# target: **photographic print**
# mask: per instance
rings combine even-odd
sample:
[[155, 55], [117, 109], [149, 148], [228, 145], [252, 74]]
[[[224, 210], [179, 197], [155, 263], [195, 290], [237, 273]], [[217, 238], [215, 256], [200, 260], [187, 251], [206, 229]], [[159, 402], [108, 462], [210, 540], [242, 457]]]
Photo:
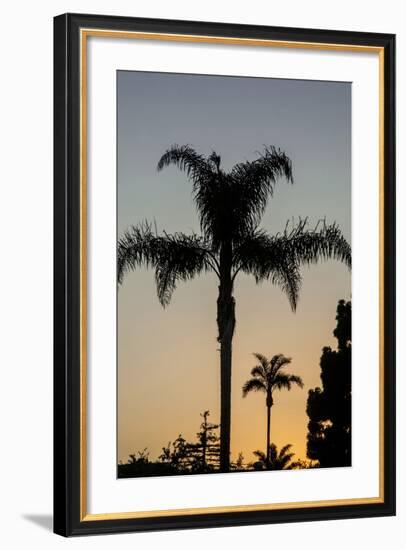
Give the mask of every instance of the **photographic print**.
[[130, 71], [118, 70], [117, 75], [117, 461], [117, 478], [242, 472], [351, 467], [351, 82], [341, 82]]
[[62, 536], [386, 516], [395, 514], [395, 35], [387, 34], [72, 14], [55, 17], [54, 68], [54, 230], [54, 531]]

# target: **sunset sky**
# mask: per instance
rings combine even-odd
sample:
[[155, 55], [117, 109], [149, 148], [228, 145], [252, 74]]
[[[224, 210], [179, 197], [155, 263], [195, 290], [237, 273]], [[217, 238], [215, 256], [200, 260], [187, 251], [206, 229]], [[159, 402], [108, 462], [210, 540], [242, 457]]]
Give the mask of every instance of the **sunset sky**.
[[[308, 216], [310, 225], [325, 217], [328, 222], [337, 221], [349, 242], [351, 227], [351, 84], [345, 83], [118, 71], [117, 78], [118, 112], [118, 237], [129, 226], [144, 220], [155, 221], [159, 231], [199, 233], [198, 218], [191, 197], [191, 186], [184, 173], [173, 167], [156, 172], [158, 158], [173, 144], [191, 144], [199, 153], [208, 154], [213, 150], [221, 155], [223, 168], [230, 169], [235, 163], [256, 158], [265, 145], [274, 145], [284, 150], [292, 160], [295, 184], [278, 183], [261, 225], [272, 234], [283, 230], [288, 219]], [[219, 422], [219, 357], [216, 321], [217, 280], [214, 274], [206, 274], [177, 288], [168, 307], [164, 310], [157, 299], [153, 272], [142, 269], [127, 275], [118, 293], [118, 460], [126, 461], [130, 453], [148, 448], [152, 460], [159, 455], [162, 447], [181, 434], [188, 440], [193, 440], [201, 422], [200, 413], [209, 408], [211, 421]], [[305, 458], [308, 417], [305, 412], [308, 390], [320, 384], [319, 359], [323, 346], [337, 344], [332, 334], [335, 325], [335, 312], [338, 299], [351, 299], [351, 275], [343, 265], [331, 261], [303, 269], [303, 284], [297, 312], [292, 313], [286, 295], [269, 283], [255, 284], [254, 278], [239, 274], [234, 291], [237, 321], [233, 344], [231, 450], [233, 459], [242, 450], [246, 462], [253, 460], [252, 450], [265, 450], [266, 432], [265, 395], [253, 393], [243, 399], [241, 389], [255, 363], [253, 351], [270, 356], [280, 352], [293, 359], [288, 371], [302, 377], [305, 387], [275, 393], [270, 439], [280, 447], [290, 442], [297, 457]]]

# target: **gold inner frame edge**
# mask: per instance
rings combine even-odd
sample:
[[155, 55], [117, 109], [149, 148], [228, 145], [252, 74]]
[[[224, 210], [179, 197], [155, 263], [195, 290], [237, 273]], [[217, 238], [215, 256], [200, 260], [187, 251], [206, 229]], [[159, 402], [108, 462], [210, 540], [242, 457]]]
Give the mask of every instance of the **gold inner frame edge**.
[[[267, 511], [289, 509], [300, 509], [349, 505], [378, 504], [384, 502], [384, 273], [384, 120], [384, 47], [342, 44], [225, 37], [220, 36], [188, 35], [172, 33], [160, 33], [81, 28], [80, 33], [80, 414], [80, 521], [93, 521], [185, 516], [237, 512]], [[87, 513], [87, 409], [86, 405], [87, 389], [87, 192], [87, 37], [97, 37], [221, 44], [234, 45], [341, 51], [364, 53], [377, 53], [379, 57], [379, 496], [346, 499], [260, 504], [209, 507], [91, 514]]]

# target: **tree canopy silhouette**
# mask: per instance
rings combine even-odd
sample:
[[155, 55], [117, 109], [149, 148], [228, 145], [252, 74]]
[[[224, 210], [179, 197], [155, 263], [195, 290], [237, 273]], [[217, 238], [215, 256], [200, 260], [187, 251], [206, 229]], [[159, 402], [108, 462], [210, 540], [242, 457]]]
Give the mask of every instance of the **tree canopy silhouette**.
[[259, 227], [260, 222], [277, 181], [283, 177], [289, 182], [293, 182], [291, 161], [284, 152], [272, 146], [266, 148], [256, 160], [237, 163], [228, 173], [221, 168], [221, 156], [214, 152], [207, 157], [199, 154], [189, 145], [172, 145], [158, 161], [158, 171], [172, 164], [185, 172], [192, 185], [192, 194], [200, 222], [201, 234], [167, 233], [158, 234], [148, 221], [132, 227], [118, 240], [118, 279], [121, 284], [126, 273], [141, 266], [154, 269], [158, 297], [163, 307], [167, 306], [178, 283], [187, 281], [205, 272], [214, 272], [218, 278], [217, 316], [218, 338], [220, 345], [220, 379], [221, 405], [220, 428], [220, 469], [229, 472], [230, 462], [231, 389], [232, 343], [235, 326], [235, 302], [233, 291], [235, 279], [240, 272], [253, 275], [257, 283], [266, 280], [279, 286], [286, 294], [294, 311], [296, 309], [301, 282], [300, 265], [317, 263], [321, 259], [334, 258], [351, 267], [351, 249], [336, 224], [318, 223], [314, 229], [309, 228], [307, 220], [302, 220], [296, 225], [287, 225], [282, 233], [270, 235]]
[[338, 341], [337, 350], [333, 350], [329, 347], [324, 347], [322, 353], [320, 361], [322, 388], [318, 387], [309, 391], [307, 403], [307, 413], [309, 417], [307, 441], [307, 456], [313, 460], [318, 460], [321, 467], [351, 466], [351, 303], [340, 300], [338, 304], [336, 317], [337, 325], [333, 333]]
[[265, 461], [267, 469], [270, 465], [270, 453], [272, 449], [270, 438], [270, 425], [271, 409], [274, 403], [273, 395], [275, 391], [285, 389], [290, 390], [293, 385], [297, 385], [303, 389], [303, 381], [299, 376], [288, 374], [282, 370], [291, 363], [291, 358], [288, 358], [281, 354], [274, 355], [270, 360], [259, 352], [254, 354], [259, 363], [253, 367], [251, 371], [251, 378], [244, 383], [242, 390], [243, 397], [246, 397], [248, 393], [255, 391], [263, 392], [266, 396], [267, 422], [266, 457]]

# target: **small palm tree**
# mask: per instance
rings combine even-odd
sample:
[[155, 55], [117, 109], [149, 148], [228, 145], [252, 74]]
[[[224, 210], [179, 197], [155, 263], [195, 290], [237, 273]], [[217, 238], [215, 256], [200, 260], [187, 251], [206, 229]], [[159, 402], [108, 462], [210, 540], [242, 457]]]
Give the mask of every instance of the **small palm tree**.
[[255, 160], [236, 164], [228, 173], [222, 169], [220, 156], [214, 152], [207, 157], [199, 154], [188, 145], [174, 145], [159, 159], [158, 170], [172, 164], [185, 172], [192, 185], [192, 193], [200, 223], [201, 235], [179, 233], [159, 235], [147, 221], [131, 228], [119, 239], [117, 256], [118, 280], [121, 284], [125, 274], [141, 266], [154, 268], [158, 298], [163, 307], [167, 306], [178, 283], [188, 281], [205, 272], [213, 272], [218, 278], [217, 316], [218, 338], [220, 345], [220, 391], [221, 395], [220, 432], [220, 471], [229, 471], [230, 463], [231, 395], [232, 345], [236, 319], [235, 314], [234, 282], [240, 272], [254, 276], [257, 283], [266, 280], [280, 287], [287, 294], [292, 310], [296, 310], [301, 282], [300, 265], [316, 263], [320, 260], [334, 258], [351, 267], [351, 249], [337, 225], [317, 224], [313, 230], [309, 228], [306, 220], [300, 220], [296, 227], [287, 225], [282, 233], [270, 235], [260, 228], [260, 222], [277, 181], [282, 177], [293, 183], [291, 162], [285, 153], [274, 147], [266, 147], [263, 154]]
[[253, 367], [251, 373], [252, 378], [246, 381], [242, 389], [243, 398], [252, 391], [258, 391], [266, 393], [267, 423], [266, 462], [267, 469], [269, 468], [271, 447], [270, 438], [270, 430], [271, 408], [273, 405], [273, 393], [277, 390], [285, 389], [290, 390], [292, 386], [296, 384], [303, 389], [303, 384], [302, 379], [298, 376], [286, 373], [281, 370], [291, 363], [291, 359], [286, 357], [282, 354], [274, 355], [270, 360], [262, 354], [256, 353], [254, 355], [259, 363]]
[[281, 448], [279, 453], [276, 445], [272, 443], [269, 448], [268, 456], [263, 452], [259, 450], [254, 451], [253, 453], [259, 460], [253, 465], [254, 469], [285, 470], [295, 469], [297, 466], [297, 462], [291, 462], [296, 453], [289, 452], [292, 446], [290, 443]]

